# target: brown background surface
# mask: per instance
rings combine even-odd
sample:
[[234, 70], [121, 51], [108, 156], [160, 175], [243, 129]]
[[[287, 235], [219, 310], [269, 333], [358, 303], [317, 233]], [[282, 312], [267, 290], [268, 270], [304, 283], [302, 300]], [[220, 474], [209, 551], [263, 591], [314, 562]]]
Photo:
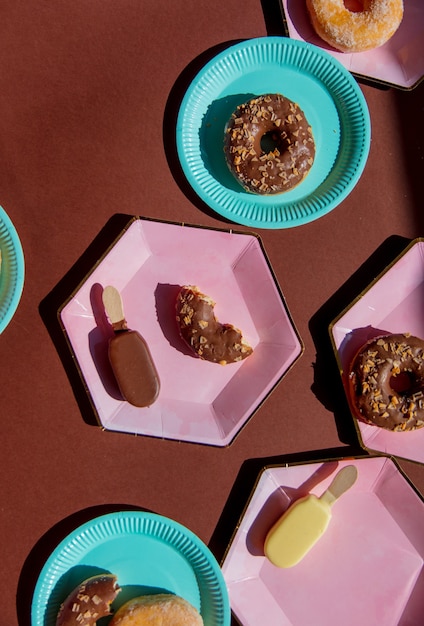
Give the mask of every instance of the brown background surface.
[[[302, 357], [230, 446], [224, 449], [103, 432], [86, 417], [84, 399], [79, 398], [48, 324], [56, 313], [51, 307], [61, 294], [57, 286], [75, 270], [88, 247], [116, 214], [144, 216], [225, 228], [232, 227], [197, 201], [182, 180], [172, 151], [177, 104], [196, 71], [216, 52], [241, 39], [283, 33], [277, 2], [254, 0], [237, 1], [91, 0], [40, 2], [15, 0], [2, 3], [0, 25], [0, 202], [18, 230], [26, 258], [26, 279], [21, 303], [12, 321], [0, 338], [0, 545], [1, 626], [28, 626], [31, 596], [39, 570], [55, 545], [67, 532], [96, 514], [122, 507], [138, 507], [168, 516], [192, 529], [221, 558], [260, 468], [267, 463], [346, 455], [359, 451], [328, 340], [327, 324], [411, 239], [424, 234], [421, 192], [423, 165], [423, 135], [413, 116], [422, 115], [424, 84], [411, 92], [361, 85], [370, 110], [372, 129], [371, 152], [362, 177], [350, 196], [330, 214], [308, 225], [286, 230], [259, 232], [306, 349]], [[401, 466], [420, 491], [424, 491], [424, 467], [402, 460]]]

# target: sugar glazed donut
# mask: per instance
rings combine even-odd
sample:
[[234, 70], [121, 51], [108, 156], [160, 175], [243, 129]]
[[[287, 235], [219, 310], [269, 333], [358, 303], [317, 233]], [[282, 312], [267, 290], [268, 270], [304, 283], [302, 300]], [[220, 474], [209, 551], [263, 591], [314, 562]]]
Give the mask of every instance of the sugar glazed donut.
[[224, 150], [229, 169], [246, 191], [264, 195], [277, 194], [290, 190], [303, 180], [312, 166], [315, 155], [315, 144], [310, 126], [303, 112], [296, 103], [279, 94], [268, 94], [253, 99], [237, 107], [226, 126], [224, 141]]
[[117, 577], [111, 574], [104, 574], [91, 577], [87, 579], [80, 584], [72, 591], [61, 605], [56, 622], [56, 626], [94, 626], [100, 618], [111, 615], [111, 604], [121, 590], [117, 583]]
[[306, 0], [307, 9], [314, 29], [323, 40], [339, 51], [352, 53], [364, 51], [378, 47], [387, 42], [394, 34], [398, 28], [403, 18], [403, 0], [362, 0], [356, 3], [363, 6], [362, 10], [357, 11], [349, 10], [343, 0]]
[[253, 349], [243, 337], [241, 331], [230, 324], [221, 324], [216, 318], [214, 312], [215, 302], [208, 296], [200, 292], [196, 286], [183, 286], [178, 294], [176, 302], [176, 318], [181, 336], [196, 355], [205, 360], [223, 365], [240, 361], [252, 354]]
[[129, 601], [119, 608], [109, 624], [109, 626], [203, 626], [204, 622], [196, 608], [183, 598], [172, 594], [167, 594], [162, 594], [141, 596]]
[[349, 393], [352, 407], [359, 418], [368, 423], [393, 431], [409, 431], [424, 427], [424, 340], [405, 334], [396, 334], [383, 336], [371, 340], [360, 349], [353, 361], [348, 375]]

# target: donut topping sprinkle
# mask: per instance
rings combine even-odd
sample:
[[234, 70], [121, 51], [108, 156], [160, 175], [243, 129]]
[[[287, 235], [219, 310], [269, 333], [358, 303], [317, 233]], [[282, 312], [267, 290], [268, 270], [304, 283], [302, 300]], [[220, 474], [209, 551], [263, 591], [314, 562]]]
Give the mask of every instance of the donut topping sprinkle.
[[407, 334], [379, 338], [371, 342], [357, 355], [349, 376], [351, 386], [353, 390], [352, 399], [361, 417], [366, 421], [388, 429], [398, 431], [412, 430], [424, 426], [424, 342]]

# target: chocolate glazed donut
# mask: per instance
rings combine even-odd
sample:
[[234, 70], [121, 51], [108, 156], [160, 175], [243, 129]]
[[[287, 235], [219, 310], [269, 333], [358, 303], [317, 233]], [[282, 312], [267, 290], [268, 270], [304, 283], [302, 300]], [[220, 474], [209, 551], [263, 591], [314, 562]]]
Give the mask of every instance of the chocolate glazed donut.
[[91, 577], [85, 580], [76, 587], [68, 596], [62, 604], [59, 611], [56, 622], [56, 626], [94, 626], [100, 618], [111, 615], [110, 605], [121, 590], [117, 583], [117, 577], [111, 574], [104, 574]]
[[383, 336], [373, 339], [360, 349], [352, 362], [348, 379], [350, 400], [357, 416], [364, 421], [392, 431], [409, 431], [424, 427], [424, 340], [405, 334], [396, 334]]
[[186, 285], [181, 288], [176, 299], [176, 318], [180, 335], [196, 355], [202, 359], [223, 365], [238, 362], [246, 358], [254, 351], [244, 338], [240, 330], [228, 323], [222, 324], [216, 318], [214, 312], [215, 303], [210, 297], [203, 293], [195, 286]]
[[290, 190], [302, 181], [312, 166], [315, 155], [315, 144], [310, 126], [303, 112], [296, 103], [279, 94], [268, 94], [251, 100], [237, 107], [226, 126], [224, 141], [224, 149], [229, 169], [246, 191], [264, 195], [278, 194]]

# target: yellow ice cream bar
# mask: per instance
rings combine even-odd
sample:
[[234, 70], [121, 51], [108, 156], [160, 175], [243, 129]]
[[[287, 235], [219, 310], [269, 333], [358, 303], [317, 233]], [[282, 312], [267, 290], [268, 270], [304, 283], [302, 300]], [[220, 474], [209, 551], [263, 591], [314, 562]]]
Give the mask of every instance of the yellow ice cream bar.
[[354, 484], [357, 477], [357, 470], [355, 466], [350, 465], [343, 468], [337, 473], [328, 489], [320, 497], [310, 494], [299, 499], [291, 505], [279, 520], [275, 523], [266, 536], [264, 548], [265, 555], [275, 566], [283, 568], [288, 568], [298, 564], [325, 532], [331, 519], [331, 508], [336, 499]]

